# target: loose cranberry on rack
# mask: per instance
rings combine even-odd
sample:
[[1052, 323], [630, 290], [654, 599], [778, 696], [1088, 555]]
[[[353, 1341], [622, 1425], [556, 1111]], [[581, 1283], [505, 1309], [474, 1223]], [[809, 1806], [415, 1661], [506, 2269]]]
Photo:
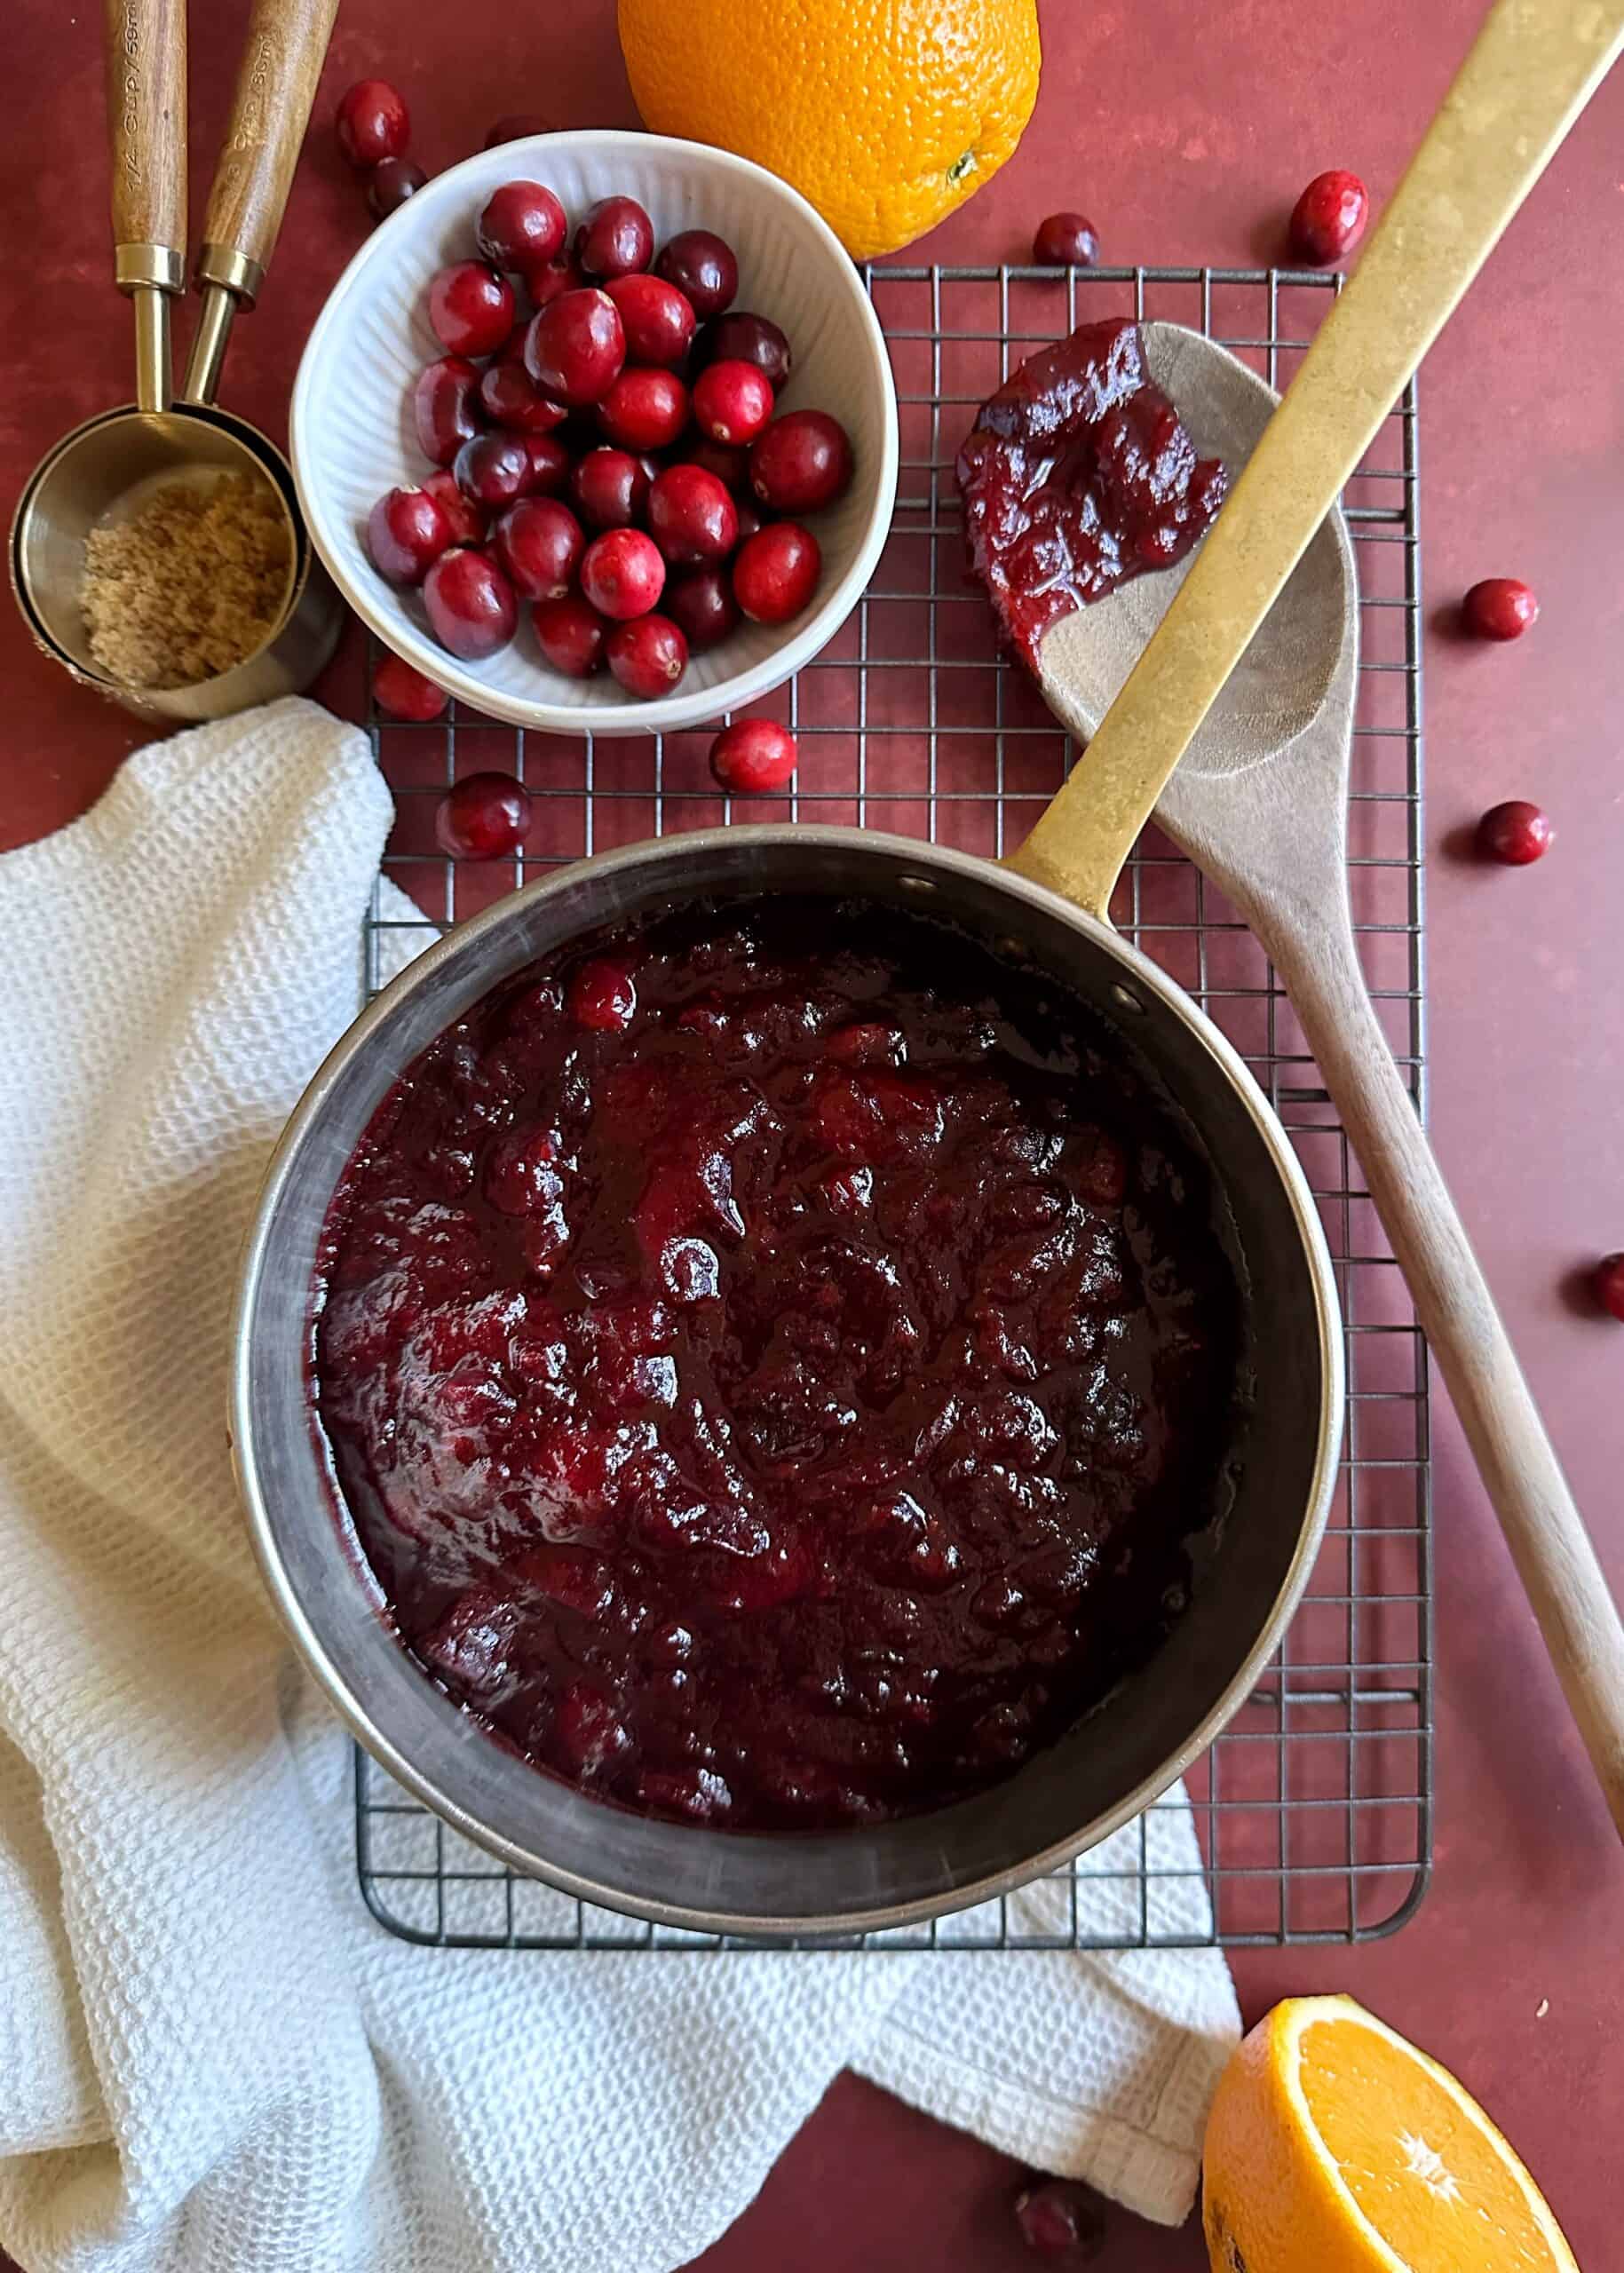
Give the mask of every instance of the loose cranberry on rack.
[[498, 560], [520, 598], [532, 601], [557, 598], [570, 591], [586, 543], [580, 523], [566, 505], [554, 497], [529, 497], [514, 505], [496, 525], [494, 546]]
[[482, 661], [511, 641], [517, 622], [517, 602], [508, 577], [482, 551], [458, 549], [446, 552], [432, 565], [424, 583], [424, 600], [432, 628], [442, 645], [463, 661]]
[[609, 387], [596, 410], [599, 425], [612, 441], [630, 451], [659, 450], [675, 442], [687, 423], [689, 400], [686, 386], [672, 371], [656, 368], [635, 368], [623, 370]]
[[705, 435], [724, 445], [745, 445], [753, 441], [772, 417], [774, 398], [770, 383], [758, 367], [735, 359], [710, 364], [697, 378], [693, 394], [693, 418]]
[[696, 337], [693, 353], [696, 371], [717, 361], [737, 360], [751, 363], [762, 370], [776, 392], [780, 391], [790, 375], [793, 359], [789, 342], [781, 329], [770, 320], [749, 311], [731, 311], [702, 327]]
[[576, 462], [569, 477], [570, 495], [582, 519], [596, 530], [630, 526], [642, 513], [649, 494], [650, 479], [640, 458], [625, 450], [606, 447], [592, 449]]
[[452, 467], [458, 485], [473, 502], [486, 508], [497, 509], [516, 500], [528, 485], [532, 465], [524, 437], [511, 433], [495, 432], [478, 435], [461, 447]]
[[1099, 248], [1097, 234], [1090, 220], [1077, 211], [1063, 211], [1050, 215], [1039, 226], [1033, 242], [1033, 257], [1035, 264], [1052, 266], [1094, 266], [1098, 262]]
[[546, 433], [563, 424], [568, 415], [566, 407], [543, 392], [527, 373], [521, 353], [506, 355], [486, 368], [479, 380], [479, 405], [494, 424], [525, 432]]
[[404, 156], [409, 139], [409, 114], [403, 97], [390, 83], [369, 78], [353, 84], [340, 99], [336, 114], [336, 132], [342, 154], [353, 167], [362, 170]]
[[1539, 619], [1539, 601], [1532, 588], [1519, 579], [1497, 577], [1479, 581], [1468, 590], [1462, 606], [1465, 627], [1476, 637], [1501, 643], [1519, 638]]
[[650, 487], [647, 508], [650, 530], [666, 559], [677, 565], [724, 558], [737, 543], [737, 510], [730, 493], [715, 476], [691, 463], [678, 463], [664, 470]]
[[1597, 1300], [1604, 1310], [1616, 1319], [1624, 1321], [1624, 1253], [1615, 1253], [1605, 1257], [1596, 1265], [1592, 1276], [1592, 1285]]
[[1368, 193], [1359, 176], [1344, 170], [1330, 170], [1317, 176], [1303, 191], [1292, 213], [1288, 233], [1290, 251], [1295, 258], [1311, 265], [1329, 265], [1357, 244], [1366, 227], [1369, 211]]
[[672, 368], [681, 364], [692, 344], [696, 326], [695, 310], [685, 296], [672, 284], [651, 274], [634, 273], [614, 278], [604, 287], [621, 314], [626, 338], [628, 358], [635, 363]]
[[773, 421], [754, 443], [750, 454], [750, 482], [755, 495], [775, 512], [801, 513], [819, 510], [844, 493], [853, 476], [853, 452], [844, 426], [829, 414], [814, 408], [790, 412]]
[[486, 860], [511, 857], [523, 844], [532, 820], [532, 802], [527, 790], [516, 778], [493, 770], [478, 772], [456, 782], [440, 801], [435, 816], [435, 834], [441, 849], [454, 859]]
[[544, 393], [573, 408], [590, 406], [600, 401], [622, 370], [625, 358], [625, 334], [617, 309], [604, 291], [595, 289], [566, 291], [545, 305], [531, 322], [524, 342], [525, 363], [531, 376]]
[[1477, 843], [1480, 855], [1504, 865], [1525, 866], [1541, 859], [1554, 842], [1555, 829], [1542, 809], [1525, 800], [1507, 800], [1485, 812], [1477, 826]]
[[373, 674], [372, 689], [375, 705], [393, 720], [423, 724], [443, 716], [449, 700], [447, 692], [424, 673], [398, 655], [387, 654], [379, 661]]
[[397, 210], [427, 183], [424, 170], [405, 158], [389, 158], [380, 162], [373, 170], [368, 186], [368, 205], [375, 217], [382, 220]]
[[531, 620], [543, 656], [551, 667], [569, 677], [582, 678], [593, 675], [603, 664], [605, 644], [611, 626], [581, 595], [572, 593], [535, 605]]
[[736, 629], [742, 617], [725, 567], [713, 564], [690, 569], [669, 582], [663, 594], [664, 610], [680, 626], [693, 651], [701, 652], [714, 646]]
[[590, 207], [575, 231], [573, 249], [577, 263], [587, 275], [605, 281], [646, 270], [654, 255], [654, 227], [646, 209], [630, 196], [614, 195], [600, 200]]
[[795, 737], [783, 725], [772, 720], [755, 717], [734, 721], [716, 737], [709, 753], [710, 770], [721, 787], [731, 794], [766, 794], [784, 788], [796, 772], [798, 754]]
[[665, 561], [651, 537], [638, 530], [620, 527], [599, 535], [587, 548], [581, 563], [580, 585], [588, 601], [601, 614], [617, 621], [631, 619], [654, 610], [661, 597], [666, 575]]
[[669, 693], [683, 676], [688, 659], [687, 643], [680, 628], [666, 616], [651, 613], [618, 623], [607, 635], [604, 651], [611, 672], [626, 691], [643, 700], [654, 700]]
[[495, 269], [526, 273], [533, 267], [551, 262], [562, 249], [567, 231], [567, 219], [561, 202], [551, 188], [534, 180], [519, 179], [504, 184], [494, 192], [480, 212], [476, 238], [481, 256]]
[[392, 585], [411, 586], [420, 583], [432, 565], [452, 543], [452, 532], [445, 512], [434, 496], [422, 487], [394, 487], [376, 503], [368, 519], [368, 550], [380, 574]]
[[449, 468], [441, 468], [425, 477], [422, 487], [438, 502], [448, 520], [451, 545], [476, 546], [483, 543], [488, 533], [489, 516], [465, 495]]
[[762, 529], [741, 548], [733, 562], [733, 590], [742, 612], [753, 621], [771, 624], [786, 622], [806, 607], [816, 590], [820, 572], [820, 550], [813, 535], [796, 522], [780, 522]]
[[435, 465], [448, 465], [464, 442], [484, 430], [485, 421], [480, 402], [481, 373], [473, 362], [461, 356], [448, 356], [428, 365], [419, 373], [413, 390], [414, 424], [420, 448]]
[[450, 354], [471, 358], [495, 353], [504, 345], [513, 327], [516, 307], [512, 289], [505, 278], [482, 262], [471, 260], [453, 264], [437, 272], [430, 284], [428, 313], [432, 329]]
[[731, 305], [738, 288], [738, 267], [735, 255], [725, 241], [710, 231], [697, 228], [678, 233], [661, 250], [654, 265], [655, 273], [682, 291], [701, 319], [717, 317]]

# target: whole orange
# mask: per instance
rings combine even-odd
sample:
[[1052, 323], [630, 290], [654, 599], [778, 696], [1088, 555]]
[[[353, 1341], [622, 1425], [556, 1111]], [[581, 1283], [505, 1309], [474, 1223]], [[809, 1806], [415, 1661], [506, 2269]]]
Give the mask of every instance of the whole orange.
[[619, 31], [635, 100], [651, 131], [705, 142], [757, 161], [797, 187], [821, 213], [856, 259], [899, 249], [931, 227], [988, 179], [1014, 151], [1035, 104], [1041, 61], [1036, 0], [619, 0]]

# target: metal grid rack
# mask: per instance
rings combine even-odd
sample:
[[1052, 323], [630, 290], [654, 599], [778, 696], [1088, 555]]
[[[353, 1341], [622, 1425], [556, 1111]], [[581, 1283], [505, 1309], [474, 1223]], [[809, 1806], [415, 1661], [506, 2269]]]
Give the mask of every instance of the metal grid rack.
[[[1395, 1930], [1425, 1891], [1431, 1848], [1431, 1634], [1427, 1358], [1418, 1327], [1358, 1169], [1271, 965], [1234, 913], [1153, 826], [1135, 851], [1113, 911], [1121, 929], [1168, 968], [1240, 1047], [1290, 1132], [1319, 1205], [1343, 1296], [1350, 1397], [1347, 1441], [1327, 1536], [1306, 1597], [1257, 1690], [1187, 1780], [1192, 1810], [1171, 1798], [1050, 1881], [935, 1924], [862, 1937], [867, 1946], [1082, 1948], [1353, 1941]], [[892, 534], [870, 590], [832, 645], [760, 709], [787, 719], [801, 740], [801, 774], [784, 797], [750, 800], [749, 816], [872, 825], [994, 855], [1021, 837], [1076, 756], [1021, 670], [998, 656], [986, 601], [965, 580], [952, 462], [979, 403], [1022, 358], [1077, 322], [1124, 313], [1182, 321], [1223, 342], [1277, 386], [1285, 386], [1341, 280], [1309, 272], [888, 268], [867, 278], [891, 348], [901, 415], [901, 479]], [[373, 721], [373, 739], [400, 816], [384, 867], [424, 912], [408, 922], [375, 899], [365, 937], [369, 990], [435, 931], [548, 867], [614, 845], [733, 819], [705, 764], [712, 729], [658, 738], [582, 740], [526, 733], [461, 711], [425, 727]], [[1356, 927], [1373, 996], [1419, 1110], [1425, 1112], [1420, 591], [1414, 388], [1386, 422], [1344, 497], [1359, 563], [1362, 653], [1351, 792], [1349, 851]], [[720, 1945], [589, 1907], [511, 1873], [450, 1831], [358, 1752], [355, 1788], [358, 1874], [373, 1914], [399, 1936], [439, 1945], [619, 1950]], [[490, 765], [518, 773], [539, 801], [529, 850], [511, 864], [456, 868], [433, 849], [432, 807], [449, 780]]]

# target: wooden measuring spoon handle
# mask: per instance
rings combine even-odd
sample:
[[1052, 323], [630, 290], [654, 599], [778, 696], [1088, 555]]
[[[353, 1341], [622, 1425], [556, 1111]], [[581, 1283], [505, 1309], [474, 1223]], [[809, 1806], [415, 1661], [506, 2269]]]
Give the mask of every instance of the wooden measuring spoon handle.
[[276, 242], [339, 0], [256, 0], [225, 142], [211, 186], [198, 267], [199, 281], [222, 286], [249, 306], [257, 296]]
[[1351, 936], [1326, 923], [1283, 931], [1252, 912], [1347, 1132], [1458, 1415], [1620, 1834], [1624, 1838], [1624, 1625], [1506, 1332], [1366, 992]]
[[107, 100], [111, 163], [111, 218], [117, 283], [126, 292], [147, 286], [175, 293], [183, 289], [186, 234], [186, 0], [106, 0], [104, 22]]

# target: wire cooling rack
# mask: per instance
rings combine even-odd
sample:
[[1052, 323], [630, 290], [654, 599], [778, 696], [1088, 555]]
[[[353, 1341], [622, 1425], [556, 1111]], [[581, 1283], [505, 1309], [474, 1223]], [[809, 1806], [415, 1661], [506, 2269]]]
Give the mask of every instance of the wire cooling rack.
[[[1187, 1779], [1192, 1811], [1168, 1800], [1050, 1881], [956, 1917], [862, 1939], [867, 1946], [1053, 1948], [1352, 1941], [1394, 1931], [1423, 1894], [1431, 1849], [1431, 1639], [1427, 1360], [1422, 1336], [1356, 1164], [1271, 965], [1232, 910], [1153, 826], [1129, 861], [1113, 912], [1120, 926], [1192, 993], [1242, 1051], [1289, 1131], [1317, 1198], [1343, 1294], [1350, 1399], [1347, 1437], [1331, 1522], [1306, 1597], [1256, 1691]], [[998, 657], [986, 600], [965, 580], [953, 462], [978, 406], [1025, 356], [1078, 322], [1128, 313], [1199, 327], [1283, 388], [1339, 285], [1337, 278], [1285, 271], [885, 268], [867, 278], [890, 345], [900, 405], [901, 479], [892, 534], [870, 590], [833, 645], [758, 711], [787, 719], [799, 737], [803, 764], [791, 793], [749, 802], [749, 818], [868, 824], [992, 855], [1019, 841], [1076, 755], [1020, 669]], [[705, 765], [713, 731], [622, 740], [528, 734], [460, 710], [427, 727], [373, 721], [373, 740], [400, 815], [384, 867], [424, 912], [404, 927], [373, 906], [365, 939], [369, 989], [408, 946], [552, 866], [646, 836], [712, 826], [735, 816]], [[1371, 992], [1419, 1112], [1424, 1112], [1421, 617], [1414, 388], [1388, 419], [1344, 496], [1359, 566], [1362, 653], [1351, 790], [1349, 853], [1356, 926]], [[622, 1950], [719, 1944], [589, 1907], [505, 1869], [441, 1824], [358, 1752], [355, 1788], [359, 1880], [374, 1915], [400, 1936], [443, 1945]], [[539, 806], [526, 854], [511, 863], [456, 867], [434, 850], [432, 808], [448, 781], [493, 765], [523, 778]]]

